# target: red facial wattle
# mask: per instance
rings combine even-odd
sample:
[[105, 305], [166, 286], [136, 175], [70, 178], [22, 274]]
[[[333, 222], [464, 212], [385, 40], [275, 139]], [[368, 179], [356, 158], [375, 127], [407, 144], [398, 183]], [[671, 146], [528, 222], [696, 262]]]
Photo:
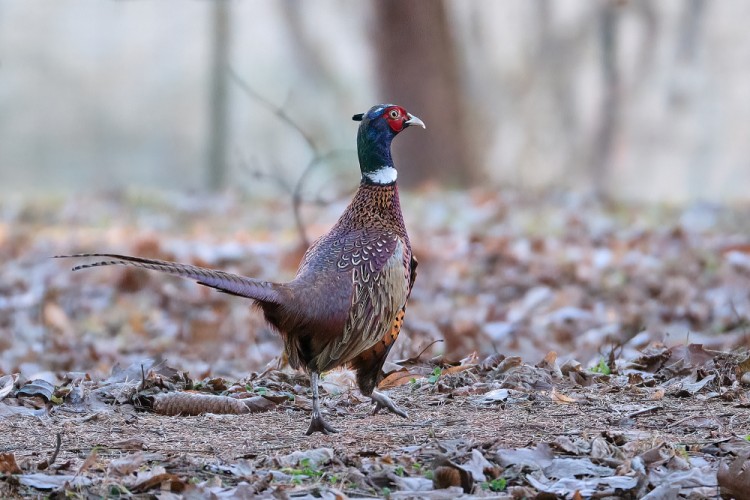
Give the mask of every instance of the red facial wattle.
[[407, 112], [402, 108], [394, 106], [386, 109], [383, 115], [390, 128], [396, 133], [400, 132], [404, 129], [404, 125], [407, 119]]

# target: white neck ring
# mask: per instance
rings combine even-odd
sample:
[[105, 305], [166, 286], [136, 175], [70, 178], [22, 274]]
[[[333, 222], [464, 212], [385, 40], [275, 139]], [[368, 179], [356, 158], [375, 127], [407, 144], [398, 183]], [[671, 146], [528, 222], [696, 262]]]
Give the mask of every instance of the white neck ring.
[[369, 172], [364, 174], [372, 183], [377, 184], [391, 184], [397, 181], [397, 171], [394, 167], [385, 165], [381, 167], [377, 170], [373, 172]]

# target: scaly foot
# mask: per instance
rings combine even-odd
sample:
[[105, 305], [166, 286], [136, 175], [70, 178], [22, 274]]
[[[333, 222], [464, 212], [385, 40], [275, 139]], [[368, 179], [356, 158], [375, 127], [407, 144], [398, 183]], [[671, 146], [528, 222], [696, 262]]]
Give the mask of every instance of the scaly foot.
[[408, 418], [408, 414], [397, 406], [392, 401], [389, 397], [382, 393], [375, 391], [373, 391], [370, 397], [375, 404], [375, 406], [373, 410], [373, 414], [377, 414], [381, 410], [385, 409], [395, 414], [404, 418]]
[[322, 416], [318, 415], [313, 415], [308, 430], [306, 431], [306, 435], [310, 435], [316, 432], [320, 432], [326, 435], [333, 433], [338, 433], [339, 431], [326, 422]]

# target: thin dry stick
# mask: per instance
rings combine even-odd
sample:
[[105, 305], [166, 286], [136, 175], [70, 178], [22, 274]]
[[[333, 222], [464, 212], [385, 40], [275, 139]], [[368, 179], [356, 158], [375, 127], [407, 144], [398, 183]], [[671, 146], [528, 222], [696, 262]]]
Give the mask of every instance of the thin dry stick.
[[43, 470], [48, 468], [54, 464], [61, 448], [62, 439], [61, 438], [61, 433], [58, 432], [56, 435], [56, 445], [51, 457], [49, 459], [42, 462], [38, 465], [38, 470]]
[[[303, 189], [309, 175], [316, 167], [330, 160], [335, 157], [350, 152], [346, 150], [334, 150], [326, 153], [322, 153], [310, 135], [293, 119], [289, 116], [283, 108], [274, 104], [257, 92], [245, 81], [239, 75], [231, 66], [228, 71], [231, 78], [237, 86], [250, 97], [260, 103], [280, 120], [296, 131], [304, 141], [313, 156], [305, 167], [291, 190], [294, 217], [297, 230], [303, 245], [309, 247], [310, 243], [301, 214], [301, 207], [305, 201], [302, 194]], [[253, 170], [253, 174], [257, 177], [269, 177], [273, 179], [286, 191], [290, 191], [287, 183], [273, 175], [260, 173]]]
[[396, 361], [395, 364], [399, 364], [414, 363], [418, 362], [422, 354], [423, 354], [432, 346], [437, 343], [444, 342], [444, 339], [436, 339], [431, 342], [424, 348], [415, 356], [408, 358], [404, 360]]
[[662, 406], [654, 406], [650, 407], [633, 412], [625, 416], [627, 417], [624, 418], [631, 418], [646, 414], [648, 413], [655, 412], [662, 409]]
[[262, 104], [277, 117], [298, 132], [313, 153], [317, 153], [318, 150], [313, 140], [300, 125], [299, 125], [281, 108], [272, 103], [256, 91], [240, 77], [238, 73], [231, 67], [228, 70], [231, 78], [242, 90], [255, 100]]
[[305, 181], [314, 168], [336, 156], [346, 152], [343, 150], [335, 150], [323, 155], [318, 155], [317, 152], [315, 157], [310, 160], [295, 184], [292, 196], [293, 208], [297, 229], [305, 246], [309, 246], [310, 242], [305, 229], [301, 216], [301, 207], [303, 202], [302, 191]]

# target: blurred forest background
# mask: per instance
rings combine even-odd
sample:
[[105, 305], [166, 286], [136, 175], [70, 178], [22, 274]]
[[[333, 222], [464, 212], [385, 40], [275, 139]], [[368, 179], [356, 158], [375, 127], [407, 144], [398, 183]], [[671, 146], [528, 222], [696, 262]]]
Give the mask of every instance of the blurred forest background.
[[747, 343], [750, 321], [750, 140], [750, 50], [744, 24], [750, 17], [750, 2], [691, 0], [346, 1], [342, 0], [227, 1], [117, 0], [48, 2], [1, 1], [0, 5], [0, 371], [84, 370], [107, 374], [114, 365], [156, 355], [201, 376], [211, 373], [245, 374], [273, 360], [281, 351], [278, 337], [248, 303], [178, 279], [121, 269], [70, 273], [71, 262], [48, 258], [53, 255], [102, 251], [181, 261], [275, 281], [292, 278], [307, 241], [327, 231], [346, 206], [359, 179], [352, 115], [380, 102], [398, 102], [427, 123], [427, 130], [412, 130], [394, 142], [405, 217], [420, 267], [404, 330], [390, 358], [412, 357], [437, 340], [425, 355], [515, 354], [533, 362], [552, 350], [591, 366], [618, 346], [618, 355], [630, 360], [653, 342], [698, 342], [719, 350]]
[[427, 2], [315, 0], [301, 1], [69, 1], [65, 2], [5, 1], [0, 6], [0, 192], [5, 197], [54, 191], [84, 191], [128, 187], [200, 190], [234, 185], [252, 194], [274, 194], [278, 183], [257, 174], [270, 171], [290, 183], [297, 179], [311, 158], [310, 145], [251, 93], [255, 92], [297, 122], [321, 153], [342, 151], [327, 158], [309, 181], [312, 191], [337, 179], [347, 188], [356, 182], [353, 115], [380, 101], [400, 103], [427, 122], [429, 134], [417, 134], [395, 147], [407, 187], [426, 182], [450, 188], [490, 183], [518, 188], [561, 187], [608, 195], [619, 199], [675, 202], [746, 200], [750, 176], [750, 64], [745, 22], [750, 16], [750, 4], [740, 0], [713, 2], [705, 0], [581, 0], [433, 1]]
[[[226, 498], [276, 493], [344, 498], [333, 486], [355, 496], [407, 498], [450, 498], [437, 479], [451, 472], [467, 492], [494, 494], [507, 488], [513, 498], [572, 494], [568, 497], [715, 498], [719, 487], [747, 499], [750, 384], [750, 0], [0, 0], [0, 422], [11, 432], [0, 432], [0, 495], [99, 497], [160, 491]], [[280, 339], [248, 301], [176, 278], [122, 266], [70, 272], [82, 259], [53, 259], [55, 255], [107, 252], [183, 262], [273, 281], [291, 280], [309, 240], [328, 231], [347, 205], [359, 181], [352, 115], [383, 101], [400, 104], [427, 123], [394, 141], [402, 208], [419, 269], [402, 332], [389, 354], [381, 384], [413, 418], [396, 424], [392, 415], [370, 416], [369, 400], [355, 395], [351, 370], [324, 373], [325, 408], [343, 434], [300, 441], [302, 414], [311, 410], [306, 378], [285, 368]], [[165, 412], [147, 402], [161, 395], [214, 400], [217, 394], [260, 404], [263, 414], [167, 418], [163, 415], [214, 413], [203, 408]], [[303, 451], [334, 449], [319, 469]]]

